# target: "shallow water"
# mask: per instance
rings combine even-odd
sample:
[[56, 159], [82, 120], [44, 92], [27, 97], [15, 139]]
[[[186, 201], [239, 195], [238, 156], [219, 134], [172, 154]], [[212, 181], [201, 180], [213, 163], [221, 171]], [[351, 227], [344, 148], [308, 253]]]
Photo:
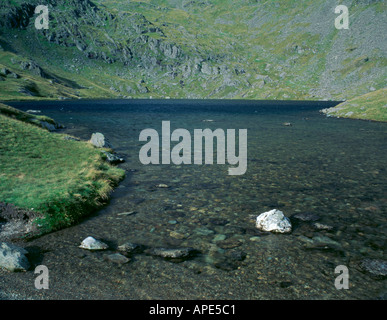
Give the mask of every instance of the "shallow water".
[[[50, 271], [50, 289], [38, 293], [33, 286], [33, 272], [1, 276], [8, 292], [25, 294], [33, 298], [86, 299], [372, 299], [387, 294], [386, 280], [376, 279], [362, 270], [358, 264], [365, 258], [386, 260], [387, 192], [386, 179], [387, 125], [383, 123], [327, 118], [317, 111], [330, 105], [322, 103], [229, 101], [120, 100], [114, 101], [95, 101], [16, 103], [10, 104], [23, 110], [38, 109], [67, 127], [64, 132], [87, 139], [95, 132], [102, 132], [126, 162], [118, 166], [127, 170], [127, 177], [113, 193], [109, 205], [79, 225], [47, 235], [26, 244], [34, 254], [35, 264], [46, 264]], [[172, 130], [183, 127], [193, 134], [194, 129], [248, 129], [247, 172], [242, 176], [227, 175], [229, 164], [219, 165], [143, 165], [139, 160], [139, 150], [146, 143], [138, 141], [142, 129], [153, 128], [161, 134], [162, 120], [170, 121]], [[129, 241], [148, 247], [192, 247], [199, 252], [195, 257], [179, 263], [164, 260], [142, 252], [134, 255], [129, 263], [118, 266], [104, 259], [105, 252], [90, 252], [77, 248], [81, 241], [89, 235], [104, 240], [114, 253], [117, 246]], [[319, 223], [333, 228], [329, 230], [316, 229], [311, 222], [304, 222], [291, 218], [294, 230], [288, 235], [260, 232], [255, 227], [254, 217], [273, 208], [283, 211], [287, 217], [304, 212], [318, 214]], [[349, 290], [338, 290], [335, 286], [335, 267], [343, 264], [349, 268]], [[158, 184], [166, 184], [169, 188], [158, 188]], [[133, 211], [131, 215], [118, 214]], [[292, 126], [283, 126], [288, 121]]]

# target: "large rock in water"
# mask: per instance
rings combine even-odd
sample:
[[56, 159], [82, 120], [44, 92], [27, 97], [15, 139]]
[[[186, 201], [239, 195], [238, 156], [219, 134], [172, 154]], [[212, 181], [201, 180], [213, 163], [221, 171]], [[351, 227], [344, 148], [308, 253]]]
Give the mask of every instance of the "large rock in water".
[[96, 147], [101, 148], [108, 148], [112, 149], [113, 148], [112, 146], [105, 137], [102, 133], [96, 132], [98, 133], [93, 133], [91, 137], [90, 142], [92, 144]]
[[90, 250], [104, 250], [108, 249], [108, 245], [101, 241], [89, 236], [90, 237], [88, 237], [84, 239], [79, 247], [80, 248]]
[[19, 271], [27, 271], [30, 267], [29, 262], [25, 255], [29, 253], [25, 249], [5, 242], [0, 243], [0, 267], [14, 272]]
[[288, 233], [292, 231], [292, 226], [289, 219], [285, 217], [282, 211], [275, 209], [265, 212], [261, 214], [256, 218], [256, 227], [261, 230], [266, 231], [277, 233]]

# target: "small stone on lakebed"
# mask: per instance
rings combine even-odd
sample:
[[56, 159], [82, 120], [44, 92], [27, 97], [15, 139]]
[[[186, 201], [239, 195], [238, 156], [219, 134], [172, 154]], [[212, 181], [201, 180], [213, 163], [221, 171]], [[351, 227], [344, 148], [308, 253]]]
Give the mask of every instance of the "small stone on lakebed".
[[104, 259], [117, 264], [124, 264], [129, 262], [130, 260], [130, 259], [121, 254], [117, 253], [115, 253], [113, 254], [106, 255], [105, 254]]

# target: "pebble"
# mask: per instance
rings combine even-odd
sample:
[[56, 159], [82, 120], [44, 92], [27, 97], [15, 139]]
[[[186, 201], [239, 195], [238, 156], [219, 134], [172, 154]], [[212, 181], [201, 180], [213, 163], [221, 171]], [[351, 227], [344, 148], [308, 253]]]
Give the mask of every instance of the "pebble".
[[185, 234], [174, 231], [171, 231], [169, 234], [170, 237], [181, 240], [187, 237], [186, 236]]
[[221, 241], [218, 241], [217, 244], [220, 248], [225, 249], [230, 249], [238, 247], [242, 245], [244, 243], [241, 240], [237, 239], [230, 239], [232, 238]]
[[297, 213], [291, 216], [292, 219], [296, 219], [304, 222], [311, 221], [316, 221], [320, 219], [320, 216], [316, 214], [309, 212], [299, 212], [301, 213]]
[[341, 247], [340, 243], [337, 242], [328, 237], [324, 236], [316, 236], [312, 238], [312, 239], [314, 243], [322, 244], [333, 245], [331, 246]]
[[209, 220], [209, 223], [215, 225], [223, 226], [229, 223], [229, 220], [221, 218], [213, 218]]
[[125, 216], [132, 215], [136, 213], [136, 211], [131, 211], [127, 212], [119, 213], [116, 215], [121, 216]]
[[222, 241], [226, 239], [226, 235], [222, 234], [218, 234], [213, 238], [213, 242], [215, 242]]
[[220, 269], [224, 271], [232, 271], [238, 268], [237, 264], [234, 263], [229, 261], [217, 261], [219, 262], [215, 262], [214, 265], [217, 269]]
[[106, 255], [105, 254], [104, 259], [109, 261], [120, 265], [123, 264], [127, 263], [131, 260], [130, 259], [119, 253], [115, 253], [113, 254]]
[[244, 261], [247, 256], [247, 254], [243, 251], [237, 249], [233, 249], [229, 251], [228, 252], [226, 255], [228, 257], [232, 260], [235, 261]]
[[330, 231], [334, 229], [333, 226], [328, 225], [316, 222], [317, 223], [313, 223], [312, 226], [314, 228], [317, 230], [323, 230]]
[[131, 242], [127, 242], [119, 246], [118, 247], [117, 249], [122, 252], [126, 254], [131, 254], [136, 252], [140, 249], [140, 245]]
[[204, 227], [199, 227], [201, 228], [196, 228], [194, 231], [196, 234], [205, 236], [210, 235], [214, 233], [214, 231]]
[[176, 259], [187, 258], [193, 255], [195, 255], [194, 254], [196, 250], [192, 248], [186, 247], [184, 248], [153, 248], [146, 251], [149, 254], [169, 259]]
[[290, 281], [284, 281], [280, 282], [280, 287], [282, 288], [286, 288], [290, 287], [293, 283]]

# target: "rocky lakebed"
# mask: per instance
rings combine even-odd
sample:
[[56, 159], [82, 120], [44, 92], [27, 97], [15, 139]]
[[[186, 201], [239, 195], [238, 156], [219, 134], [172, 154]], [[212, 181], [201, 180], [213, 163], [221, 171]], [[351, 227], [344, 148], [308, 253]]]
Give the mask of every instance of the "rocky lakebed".
[[[266, 108], [237, 102], [228, 103], [214, 102], [202, 103], [197, 111], [187, 102], [148, 103], [146, 112], [142, 102], [81, 102], [39, 105], [43, 112], [65, 126], [60, 132], [88, 141], [93, 133], [104, 133], [120, 160], [115, 164], [126, 170], [126, 177], [115, 190], [106, 206], [77, 225], [32, 239], [5, 237], [5, 221], [1, 220], [0, 243], [0, 299], [311, 299], [385, 299], [387, 293], [386, 220], [387, 196], [386, 191], [385, 146], [386, 126], [382, 123], [325, 118], [316, 106]], [[192, 132], [196, 128], [248, 128], [248, 165], [246, 173], [240, 176], [229, 176], [225, 165], [142, 165], [137, 154], [144, 143], [138, 140], [140, 131], [146, 128], [160, 129], [162, 120], [170, 120], [173, 128], [185, 128]], [[49, 290], [38, 290], [34, 285], [35, 267], [45, 265], [49, 271]], [[345, 266], [349, 273], [349, 289], [338, 289], [335, 285], [337, 266]], [[8, 219], [12, 219], [13, 209], [4, 205], [0, 210], [9, 212]], [[23, 216], [26, 222], [33, 217], [27, 211]], [[26, 110], [39, 107], [25, 104]]]

